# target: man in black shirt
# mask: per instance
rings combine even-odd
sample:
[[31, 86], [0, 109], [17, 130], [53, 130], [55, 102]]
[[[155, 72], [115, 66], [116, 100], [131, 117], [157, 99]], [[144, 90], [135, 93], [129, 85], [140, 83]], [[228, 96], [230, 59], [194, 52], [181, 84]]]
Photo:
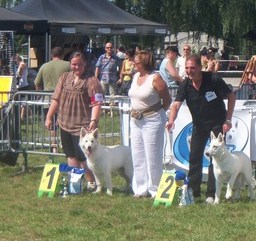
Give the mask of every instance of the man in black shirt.
[[[174, 127], [174, 122], [176, 118], [183, 101], [185, 100], [192, 116], [193, 128], [190, 147], [189, 166], [188, 179], [189, 177], [189, 188], [193, 189], [194, 197], [201, 197], [202, 165], [202, 161], [206, 143], [210, 135], [210, 132], [213, 131], [215, 135], [228, 132], [232, 127], [231, 119], [232, 117], [235, 104], [235, 95], [224, 81], [224, 80], [215, 73], [209, 72], [203, 72], [201, 69], [201, 61], [199, 56], [195, 55], [191, 55], [186, 60], [185, 66], [187, 77], [180, 85], [174, 102], [171, 107], [169, 117], [169, 121], [166, 127], [169, 129]], [[211, 204], [214, 202], [215, 190], [215, 179], [213, 173], [212, 163], [210, 162], [208, 173], [208, 178], [206, 198], [206, 202]], [[227, 108], [227, 111], [223, 99], [228, 99]]]

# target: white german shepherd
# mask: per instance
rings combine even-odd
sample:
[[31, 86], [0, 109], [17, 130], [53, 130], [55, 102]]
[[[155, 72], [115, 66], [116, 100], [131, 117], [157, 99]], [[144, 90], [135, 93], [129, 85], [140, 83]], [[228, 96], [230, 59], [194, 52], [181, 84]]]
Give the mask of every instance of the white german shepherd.
[[246, 154], [241, 151], [235, 151], [231, 153], [228, 150], [224, 142], [224, 136], [220, 132], [217, 138], [212, 131], [211, 134], [211, 140], [210, 145], [206, 152], [206, 156], [212, 157], [213, 163], [214, 174], [216, 181], [216, 190], [214, 204], [218, 204], [220, 200], [221, 193], [221, 189], [224, 182], [227, 182], [227, 189], [226, 193], [225, 198], [228, 199], [232, 198], [232, 193], [233, 187], [236, 187], [235, 197], [237, 200], [240, 196], [240, 189], [244, 186], [245, 182], [248, 186], [250, 196], [250, 200], [255, 199], [253, 178], [252, 177], [252, 171], [251, 160]]
[[132, 179], [133, 175], [133, 165], [132, 160], [131, 151], [130, 147], [120, 145], [112, 146], [104, 146], [98, 143], [98, 129], [96, 129], [92, 132], [88, 132], [85, 128], [81, 128], [80, 135], [80, 141], [79, 143], [80, 147], [86, 156], [87, 158], [87, 164], [90, 169], [94, 174], [97, 187], [95, 193], [101, 192], [102, 186], [102, 177], [104, 177], [108, 195], [112, 195], [113, 190], [111, 174], [114, 172], [116, 172], [125, 179], [127, 184], [126, 191], [129, 191], [131, 188]]

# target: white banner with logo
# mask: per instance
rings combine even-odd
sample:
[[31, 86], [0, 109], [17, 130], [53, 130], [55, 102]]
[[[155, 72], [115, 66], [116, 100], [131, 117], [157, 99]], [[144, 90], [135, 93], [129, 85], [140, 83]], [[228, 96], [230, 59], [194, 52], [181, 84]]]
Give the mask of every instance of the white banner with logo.
[[[246, 153], [252, 160], [256, 160], [256, 140], [255, 136], [256, 116], [256, 105], [248, 105], [250, 102], [243, 100], [237, 100], [232, 120], [232, 128], [226, 135], [226, 142], [227, 148], [231, 151], [242, 151]], [[165, 155], [164, 156], [164, 163], [172, 162], [176, 170], [181, 170], [188, 171], [189, 163], [190, 142], [192, 131], [192, 122], [191, 115], [187, 106], [185, 102], [181, 107], [177, 118], [175, 122], [175, 127], [169, 134], [166, 130], [166, 140], [164, 148]], [[203, 179], [206, 180], [208, 171], [209, 159], [205, 154], [203, 160]], [[208, 147], [209, 141], [206, 147]]]

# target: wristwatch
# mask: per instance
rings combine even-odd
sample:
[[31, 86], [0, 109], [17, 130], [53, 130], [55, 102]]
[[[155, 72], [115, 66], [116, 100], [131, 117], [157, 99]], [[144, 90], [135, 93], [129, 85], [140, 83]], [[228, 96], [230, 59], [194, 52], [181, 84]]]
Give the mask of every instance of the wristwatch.
[[231, 125], [232, 124], [231, 120], [226, 120], [225, 123]]

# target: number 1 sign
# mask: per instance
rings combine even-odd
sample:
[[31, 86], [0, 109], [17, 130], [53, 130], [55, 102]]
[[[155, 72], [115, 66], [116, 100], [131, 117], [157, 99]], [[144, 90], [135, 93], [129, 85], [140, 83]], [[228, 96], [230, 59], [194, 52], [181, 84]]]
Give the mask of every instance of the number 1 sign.
[[38, 192], [38, 197], [42, 197], [44, 193], [48, 193], [48, 197], [51, 197], [51, 199], [54, 195], [58, 180], [59, 174], [60, 174], [59, 169], [59, 164], [51, 164], [49, 163], [45, 165], [44, 170], [42, 175], [41, 180], [40, 186]]

